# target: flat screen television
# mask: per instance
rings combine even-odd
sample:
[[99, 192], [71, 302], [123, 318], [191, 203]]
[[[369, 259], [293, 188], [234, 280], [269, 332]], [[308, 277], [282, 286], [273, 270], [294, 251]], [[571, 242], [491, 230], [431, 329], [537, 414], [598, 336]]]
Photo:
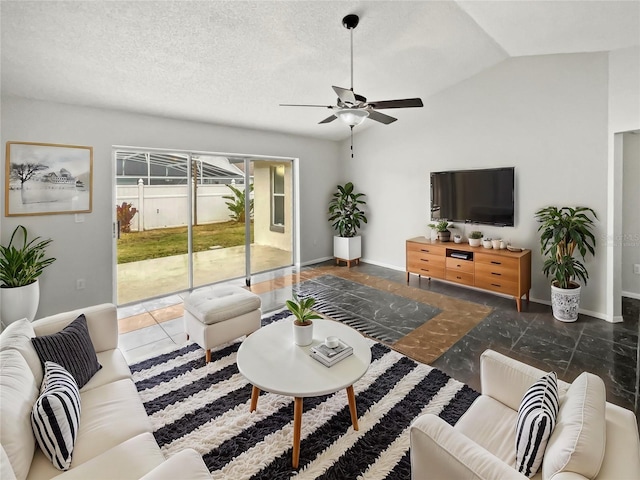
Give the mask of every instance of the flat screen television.
[[504, 226], [514, 226], [514, 167], [485, 169], [431, 172], [431, 220], [446, 219], [453, 222], [475, 223]]

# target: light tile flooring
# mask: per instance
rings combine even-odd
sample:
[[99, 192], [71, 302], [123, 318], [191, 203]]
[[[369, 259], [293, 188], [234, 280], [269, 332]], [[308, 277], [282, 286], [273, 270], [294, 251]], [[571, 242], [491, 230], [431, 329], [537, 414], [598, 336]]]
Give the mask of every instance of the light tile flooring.
[[[623, 323], [613, 324], [581, 314], [576, 323], [567, 324], [554, 320], [549, 306], [524, 302], [522, 312], [517, 312], [514, 300], [444, 282], [424, 280], [412, 275], [408, 286], [405, 273], [362, 263], [351, 268], [334, 266], [329, 262], [303, 268], [299, 271], [292, 267], [257, 275], [252, 280], [251, 290], [261, 296], [263, 313], [284, 307], [284, 302], [292, 297], [292, 287], [301, 282], [316, 292], [330, 292], [325, 300], [345, 313], [402, 330], [403, 325], [421, 314], [414, 302], [421, 302], [438, 308], [441, 312], [395, 343], [394, 347], [439, 369], [479, 391], [479, 356], [484, 349], [491, 348], [545, 370], [555, 370], [561, 379], [571, 382], [581, 371], [588, 370], [598, 375], [606, 382], [607, 400], [637, 412], [640, 398], [640, 352], [638, 345], [640, 330], [640, 300], [623, 299]], [[148, 357], [185, 342], [182, 305], [184, 293], [119, 308], [120, 346], [130, 363]], [[227, 283], [244, 287], [244, 278]]]

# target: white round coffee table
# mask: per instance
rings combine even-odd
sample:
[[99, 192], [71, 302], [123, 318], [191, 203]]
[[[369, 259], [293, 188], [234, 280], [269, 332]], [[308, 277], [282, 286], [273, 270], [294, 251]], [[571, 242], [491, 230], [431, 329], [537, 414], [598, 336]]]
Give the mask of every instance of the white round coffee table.
[[[250, 410], [253, 412], [257, 407], [258, 398], [261, 390], [273, 393], [294, 397], [294, 430], [292, 464], [294, 469], [298, 467], [300, 448], [300, 439], [303, 404], [303, 398], [325, 395], [346, 389], [353, 428], [358, 431], [357, 414], [353, 384], [365, 374], [371, 362], [371, 350], [365, 338], [357, 331], [339, 322], [323, 319], [314, 321], [313, 342], [310, 346], [302, 347], [295, 345], [293, 339], [293, 321], [279, 321], [261, 328], [247, 337], [242, 343], [237, 354], [237, 365], [241, 374], [253, 385]], [[336, 336], [353, 347], [353, 355], [328, 368], [308, 355], [310, 348], [323, 342], [327, 336]]]

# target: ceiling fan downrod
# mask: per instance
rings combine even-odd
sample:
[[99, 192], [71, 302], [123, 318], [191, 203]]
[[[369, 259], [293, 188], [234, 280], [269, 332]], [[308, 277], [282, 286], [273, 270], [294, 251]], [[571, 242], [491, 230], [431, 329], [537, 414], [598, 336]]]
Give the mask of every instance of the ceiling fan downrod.
[[354, 91], [353, 82], [353, 31], [359, 23], [359, 19], [358, 15], [353, 14], [349, 14], [343, 18], [342, 23], [344, 27], [350, 31], [350, 71], [351, 83], [350, 87], [351, 91]]

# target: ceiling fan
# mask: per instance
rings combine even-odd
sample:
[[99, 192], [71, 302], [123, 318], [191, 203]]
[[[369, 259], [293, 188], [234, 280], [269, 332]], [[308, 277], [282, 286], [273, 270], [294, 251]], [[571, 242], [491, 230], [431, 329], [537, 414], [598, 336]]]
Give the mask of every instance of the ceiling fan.
[[353, 87], [353, 31], [359, 23], [359, 15], [349, 14], [342, 19], [343, 26], [349, 30], [351, 34], [351, 89], [334, 86], [332, 88], [338, 97], [336, 105], [312, 105], [290, 104], [280, 104], [280, 106], [318, 107], [333, 110], [333, 114], [318, 123], [322, 124], [329, 123], [339, 118], [352, 128], [360, 124], [367, 118], [385, 124], [389, 124], [394, 122], [398, 119], [377, 111], [382, 109], [423, 107], [423, 103], [420, 98], [374, 101], [369, 101], [363, 96], [355, 93]]

